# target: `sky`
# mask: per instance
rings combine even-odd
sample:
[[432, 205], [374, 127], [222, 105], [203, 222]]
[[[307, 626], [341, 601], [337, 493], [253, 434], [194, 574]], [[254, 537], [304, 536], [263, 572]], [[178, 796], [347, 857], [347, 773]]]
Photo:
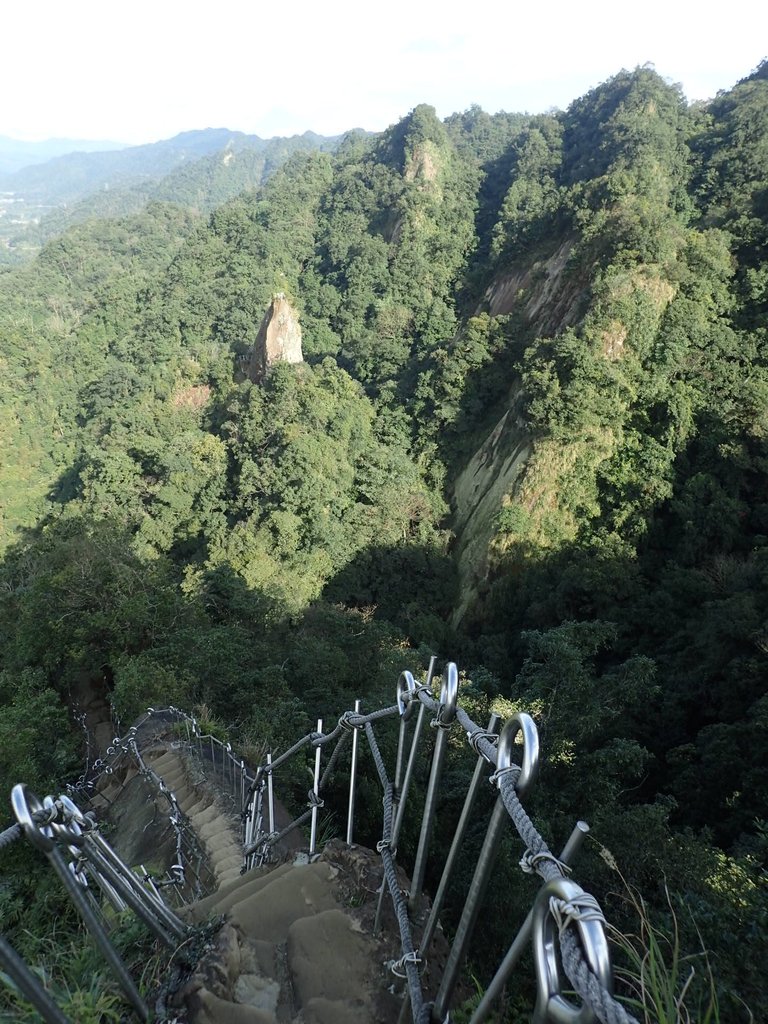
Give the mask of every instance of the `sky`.
[[553, 0], [528, 3], [522, 11], [510, 0], [389, 0], [367, 5], [357, 0], [295, 0], [291, 3], [224, 0], [198, 6], [192, 0], [38, 0], [6, 5], [0, 14], [2, 99], [0, 103], [0, 134], [29, 141], [47, 138], [106, 139], [133, 144], [156, 141], [189, 129], [224, 127], [266, 137], [312, 131], [333, 136], [355, 127], [381, 131], [421, 102], [433, 104], [441, 118], [476, 103], [491, 113], [498, 110], [539, 112], [563, 107], [621, 69], [651, 62], [664, 78], [681, 85], [688, 100], [707, 99], [751, 72], [768, 53], [768, 1], [736, 0], [709, 8], [699, 0], [646, 0], [632, 5], [615, 0]]

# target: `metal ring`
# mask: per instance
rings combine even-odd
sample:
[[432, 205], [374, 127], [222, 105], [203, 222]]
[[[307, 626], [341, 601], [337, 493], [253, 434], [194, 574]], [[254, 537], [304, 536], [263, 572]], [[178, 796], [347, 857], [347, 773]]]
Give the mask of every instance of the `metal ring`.
[[440, 698], [440, 708], [439, 717], [442, 724], [447, 725], [454, 721], [456, 710], [459, 678], [456, 663], [450, 662], [446, 664], [443, 674]]
[[84, 815], [72, 799], [65, 795], [61, 795], [58, 802], [63, 809], [68, 820], [74, 821], [81, 826], [86, 822]]
[[[579, 1007], [562, 997], [563, 981], [560, 965], [558, 930], [550, 909], [550, 899], [554, 897], [567, 901], [577, 900], [585, 892], [579, 885], [567, 879], [556, 879], [544, 885], [540, 891], [533, 909], [532, 938], [538, 993], [532, 1024], [593, 1024], [597, 1016], [586, 1002]], [[584, 919], [575, 921], [588, 965], [606, 990], [611, 991], [612, 975], [609, 950], [603, 923], [597, 920]]]
[[397, 702], [399, 714], [403, 721], [407, 721], [412, 717], [415, 707], [413, 700], [417, 687], [413, 676], [410, 671], [406, 670], [399, 675], [397, 686]]
[[34, 846], [46, 853], [50, 852], [54, 846], [50, 826], [39, 827], [33, 819], [36, 815], [44, 810], [43, 804], [39, 800], [27, 787], [24, 783], [14, 785], [11, 795], [11, 800], [13, 811], [27, 838]]
[[515, 788], [519, 796], [524, 796], [533, 784], [538, 770], [539, 758], [539, 747], [538, 730], [531, 716], [523, 712], [516, 714], [506, 722], [499, 737], [497, 757], [497, 772], [517, 765], [512, 756], [515, 740], [519, 732], [523, 732], [523, 754], [522, 767]]

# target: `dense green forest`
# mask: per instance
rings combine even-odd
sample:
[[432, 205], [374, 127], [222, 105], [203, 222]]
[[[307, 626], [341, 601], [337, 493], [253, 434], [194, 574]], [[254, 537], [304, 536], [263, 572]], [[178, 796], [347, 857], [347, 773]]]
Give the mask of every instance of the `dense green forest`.
[[[768, 64], [706, 105], [691, 105], [650, 67], [621, 72], [560, 112], [534, 116], [469, 110], [441, 121], [423, 105], [381, 135], [349, 134], [332, 153], [318, 148], [289, 155], [263, 185], [216, 204], [152, 201], [128, 217], [84, 221], [48, 242], [32, 263], [0, 272], [0, 537], [4, 550], [0, 573], [0, 791], [23, 779], [46, 793], [79, 770], [82, 740], [71, 706], [83, 686], [106, 691], [123, 723], [154, 702], [207, 706], [240, 742], [290, 743], [318, 715], [334, 715], [355, 701], [390, 703], [397, 671], [424, 667], [431, 653], [460, 663], [465, 696], [481, 715], [494, 701], [536, 713], [546, 758], [532, 808], [547, 834], [565, 838], [577, 816], [589, 820], [595, 839], [579, 871], [621, 928], [636, 929], [615, 864], [696, 969], [687, 994], [696, 1020], [716, 1001], [722, 1021], [768, 1020], [768, 810]], [[273, 293], [280, 291], [300, 313], [305, 363], [276, 366], [263, 384], [253, 384], [241, 370]], [[20, 870], [0, 890], [0, 912], [24, 949], [23, 910], [30, 893]], [[512, 914], [529, 899], [510, 837], [496, 887]], [[503, 922], [492, 918], [473, 959], [481, 984], [501, 946]], [[438, 841], [449, 840], [458, 793], [448, 784]]]

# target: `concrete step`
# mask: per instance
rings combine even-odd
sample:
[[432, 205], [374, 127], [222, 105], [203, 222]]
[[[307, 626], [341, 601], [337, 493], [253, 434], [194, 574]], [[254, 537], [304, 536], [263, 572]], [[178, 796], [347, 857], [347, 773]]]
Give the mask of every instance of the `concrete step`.
[[244, 897], [233, 904], [230, 913], [230, 919], [244, 934], [256, 938], [267, 938], [277, 945], [287, 939], [288, 928], [298, 919], [334, 908], [336, 904], [329, 887], [334, 871], [327, 863], [317, 862], [309, 865], [291, 866], [289, 871], [271, 879], [268, 884], [253, 894]]
[[221, 885], [217, 892], [189, 907], [187, 911], [195, 922], [201, 921], [210, 915], [227, 913], [234, 904], [255, 894], [265, 887], [288, 873], [293, 867], [289, 864], [285, 864], [271, 870], [262, 868], [255, 868], [229, 883]]

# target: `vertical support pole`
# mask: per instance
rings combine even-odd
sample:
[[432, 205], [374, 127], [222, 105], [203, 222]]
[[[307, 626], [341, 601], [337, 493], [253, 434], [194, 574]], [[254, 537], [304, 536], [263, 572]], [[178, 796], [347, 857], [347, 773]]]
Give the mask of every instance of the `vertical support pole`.
[[[392, 830], [391, 847], [395, 856], [399, 834], [404, 816], [407, 797], [414, 771], [427, 709], [421, 702], [412, 740], [404, 779], [395, 812], [395, 818]], [[377, 908], [374, 921], [373, 935], [378, 936], [386, 884], [383, 879], [379, 890]], [[429, 689], [431, 685], [436, 657], [431, 656], [425, 687]]]
[[419, 841], [411, 884], [411, 890], [408, 907], [411, 915], [415, 915], [419, 908], [429, 846], [435, 814], [441, 774], [447, 746], [447, 736], [450, 725], [454, 720], [458, 688], [458, 671], [455, 663], [448, 663], [445, 668], [440, 698], [440, 706], [435, 722], [438, 729], [425, 802]]
[[[423, 958], [426, 954], [434, 934], [456, 860], [464, 839], [478, 793], [481, 787], [489, 765], [481, 754], [478, 758], [452, 842], [445, 864], [443, 872], [419, 946]], [[488, 722], [487, 733], [493, 733], [498, 726], [500, 715], [492, 713]]]
[[[317, 835], [317, 821], [319, 808], [317, 802], [319, 794], [320, 767], [321, 759], [321, 748], [318, 744], [315, 754], [315, 763], [313, 791], [316, 799], [312, 807], [311, 825], [310, 846], [310, 856], [314, 855], [315, 851]], [[317, 732], [322, 733], [322, 719], [318, 719], [317, 724]]]
[[241, 812], [244, 811], [245, 789], [245, 781], [246, 769], [244, 760], [241, 759], [240, 764], [240, 804]]
[[271, 753], [267, 753], [266, 757], [267, 763], [267, 779], [268, 801], [268, 815], [269, 833], [275, 833], [275, 815], [274, 802], [273, 777], [271, 765], [272, 763], [272, 757]]
[[[499, 997], [517, 963], [529, 944], [533, 920], [533, 909], [530, 910], [498, 969], [471, 1018], [470, 1024], [482, 1024], [487, 1018], [494, 1003]], [[559, 858], [564, 864], [571, 865], [579, 851], [589, 830], [588, 823], [578, 820]]]
[[443, 974], [441, 984], [434, 1004], [433, 1019], [442, 1021], [455, 986], [460, 968], [463, 963], [467, 948], [487, 886], [492, 868], [496, 858], [503, 830], [510, 820], [500, 794], [494, 807], [456, 933]]
[[[352, 845], [356, 782], [356, 777], [358, 753], [359, 730], [356, 727], [353, 731], [352, 742], [349, 798], [346, 841], [348, 845]], [[354, 710], [356, 714], [360, 713], [361, 704], [360, 700], [355, 700]]]
[[396, 813], [392, 836], [392, 846], [395, 850], [405, 811], [406, 800], [414, 772], [416, 759], [419, 748], [423, 726], [427, 710], [424, 704], [420, 706], [412, 740], [406, 769]]
[[119, 954], [113, 946], [101, 922], [83, 895], [79, 885], [70, 872], [59, 850], [54, 848], [47, 852], [48, 858], [83, 920], [94, 941], [109, 965], [128, 1001], [134, 1008], [141, 1022], [149, 1019], [149, 1011]]
[[70, 1024], [69, 1020], [53, 1002], [37, 976], [33, 974], [27, 965], [1, 935], [0, 938], [0, 966], [13, 981], [25, 999], [32, 1004], [47, 1024]]
[[[392, 836], [392, 846], [395, 850], [405, 811], [406, 799], [413, 775], [426, 713], [426, 706], [421, 703], [412, 741], [404, 779], [395, 817]], [[430, 659], [425, 685], [428, 690], [431, 688], [436, 660], [434, 654]]]

